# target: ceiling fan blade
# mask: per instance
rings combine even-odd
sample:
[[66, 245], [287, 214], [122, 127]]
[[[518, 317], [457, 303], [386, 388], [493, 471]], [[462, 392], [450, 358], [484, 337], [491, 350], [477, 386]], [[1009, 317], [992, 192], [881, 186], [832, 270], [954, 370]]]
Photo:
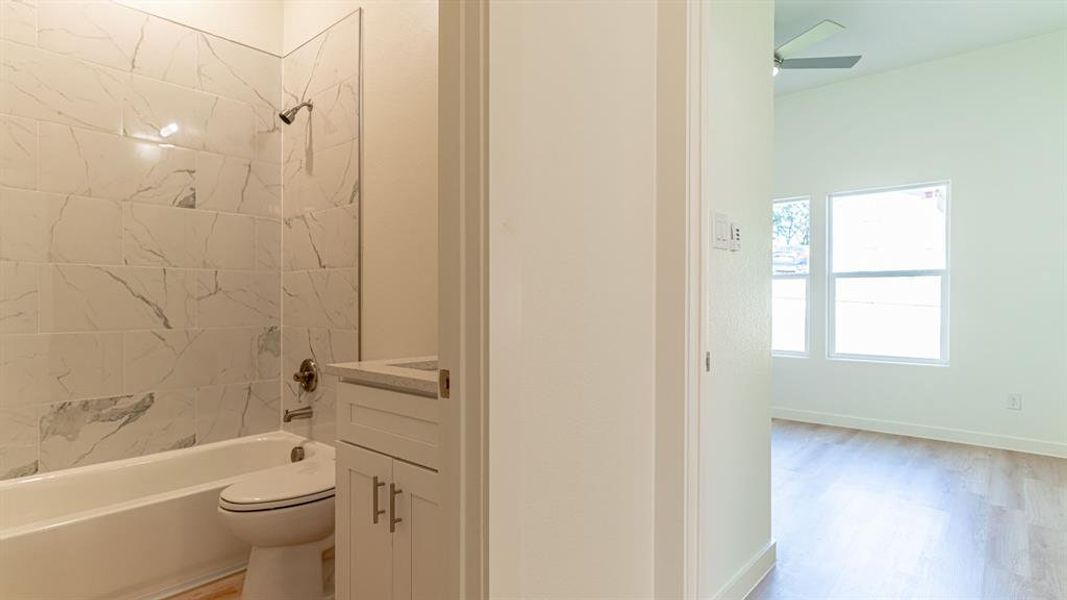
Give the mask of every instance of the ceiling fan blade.
[[776, 49], [775, 54], [779, 59], [787, 59], [791, 56], [798, 54], [807, 48], [820, 42], [845, 29], [841, 24], [831, 20], [824, 20], [788, 41], [783, 44]]
[[836, 57], [800, 58], [783, 60], [777, 65], [782, 69], [829, 69], [852, 68], [863, 56], [842, 56]]

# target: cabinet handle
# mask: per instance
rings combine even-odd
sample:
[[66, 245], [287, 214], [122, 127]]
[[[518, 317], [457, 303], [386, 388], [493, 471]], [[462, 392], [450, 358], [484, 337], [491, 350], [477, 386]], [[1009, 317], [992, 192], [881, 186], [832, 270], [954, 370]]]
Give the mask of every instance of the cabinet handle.
[[390, 498], [389, 502], [390, 524], [390, 533], [395, 533], [397, 524], [402, 522], [403, 518], [396, 517], [396, 500], [397, 496], [403, 493], [403, 490], [396, 487], [395, 483], [390, 483]]
[[374, 475], [373, 480], [372, 497], [373, 495], [373, 524], [379, 524], [379, 517], [387, 512], [383, 509], [379, 510], [379, 494], [378, 492], [379, 488], [384, 487], [385, 483], [380, 481], [378, 477]]

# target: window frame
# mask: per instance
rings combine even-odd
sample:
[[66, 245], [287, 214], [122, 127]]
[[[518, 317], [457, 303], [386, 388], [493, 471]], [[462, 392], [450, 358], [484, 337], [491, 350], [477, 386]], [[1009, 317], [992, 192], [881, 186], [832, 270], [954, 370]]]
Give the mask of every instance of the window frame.
[[[826, 271], [826, 352], [828, 360], [947, 367], [950, 363], [950, 298], [951, 276], [951, 204], [952, 192], [950, 179], [926, 182], [834, 192], [826, 196], [826, 246], [827, 250]], [[943, 186], [945, 190], [945, 261], [943, 269], [925, 269], [878, 271], [858, 271], [835, 273], [833, 264], [834, 232], [833, 221], [834, 199], [840, 197], [932, 187]], [[836, 349], [836, 285], [838, 279], [858, 278], [867, 279], [881, 279], [911, 277], [928, 277], [937, 276], [941, 278], [940, 358], [936, 359], [847, 353], [839, 353]]]
[[[806, 195], [776, 198], [772, 199], [772, 217], [774, 207], [779, 204], [802, 201], [808, 202], [809, 218], [808, 271], [803, 274], [775, 274], [773, 268], [773, 231], [772, 235], [772, 287], [775, 280], [792, 280], [801, 279], [805, 280], [804, 349], [800, 351], [790, 350], [776, 350], [773, 345], [773, 320], [772, 325], [772, 357], [793, 358], [808, 358], [811, 354], [813, 304], [811, 294], [812, 289], [811, 280], [815, 252], [814, 233], [813, 228], [814, 216], [812, 212], [814, 205], [811, 196]], [[773, 303], [773, 288], [772, 290], [772, 305]]]

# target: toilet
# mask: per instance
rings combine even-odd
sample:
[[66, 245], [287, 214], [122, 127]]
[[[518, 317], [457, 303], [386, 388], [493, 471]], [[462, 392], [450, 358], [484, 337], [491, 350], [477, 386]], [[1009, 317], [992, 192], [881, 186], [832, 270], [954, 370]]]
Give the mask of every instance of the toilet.
[[252, 546], [241, 598], [247, 600], [317, 600], [323, 597], [322, 574], [322, 553], [333, 544], [334, 521], [335, 469], [333, 460], [316, 458], [256, 472], [225, 488], [219, 495], [218, 512], [232, 533]]

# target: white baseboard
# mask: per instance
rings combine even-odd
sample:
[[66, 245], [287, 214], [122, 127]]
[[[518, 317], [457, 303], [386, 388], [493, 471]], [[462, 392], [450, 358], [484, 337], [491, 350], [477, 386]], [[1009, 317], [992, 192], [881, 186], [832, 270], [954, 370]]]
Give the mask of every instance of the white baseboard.
[[715, 594], [711, 598], [715, 600], [744, 600], [766, 576], [774, 566], [776, 561], [776, 541], [772, 539], [769, 543], [753, 556], [745, 566], [737, 573]]
[[943, 427], [820, 412], [785, 408], [772, 407], [771, 414], [773, 418], [785, 420], [819, 424], [956, 443], [994, 448], [1062, 458], [1067, 458], [1067, 443], [1062, 443]]

